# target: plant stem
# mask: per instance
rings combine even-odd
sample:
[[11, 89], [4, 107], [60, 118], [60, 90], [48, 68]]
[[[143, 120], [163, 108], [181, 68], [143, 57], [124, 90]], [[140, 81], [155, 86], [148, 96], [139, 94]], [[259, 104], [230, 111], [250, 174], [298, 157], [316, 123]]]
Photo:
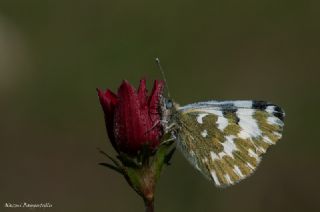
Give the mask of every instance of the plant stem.
[[145, 199], [144, 203], [145, 201], [145, 212], [154, 212], [154, 199], [153, 198], [151, 199]]

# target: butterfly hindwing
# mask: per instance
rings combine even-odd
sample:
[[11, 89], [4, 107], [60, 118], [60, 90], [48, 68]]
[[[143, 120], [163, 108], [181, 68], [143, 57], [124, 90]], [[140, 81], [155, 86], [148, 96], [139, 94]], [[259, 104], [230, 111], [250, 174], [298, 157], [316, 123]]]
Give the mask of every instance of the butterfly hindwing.
[[222, 187], [234, 184], [252, 174], [258, 165], [261, 159], [261, 155], [266, 152], [269, 146], [275, 144], [281, 137], [284, 113], [279, 107], [270, 103], [261, 101], [225, 101], [221, 102], [215, 101], [210, 101], [187, 105], [178, 109], [177, 115], [175, 120], [180, 129], [177, 132], [178, 146], [190, 162], [202, 173], [208, 178], [213, 180], [218, 187]]

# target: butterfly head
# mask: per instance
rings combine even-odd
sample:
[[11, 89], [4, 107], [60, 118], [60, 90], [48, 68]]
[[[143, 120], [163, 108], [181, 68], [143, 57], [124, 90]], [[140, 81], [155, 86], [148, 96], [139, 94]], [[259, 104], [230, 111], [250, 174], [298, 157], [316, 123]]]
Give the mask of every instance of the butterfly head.
[[[161, 100], [161, 105], [160, 109], [161, 117], [161, 121], [164, 129], [167, 129], [171, 125], [174, 120], [173, 116], [175, 116], [176, 112], [177, 111], [179, 106], [175, 102], [168, 98], [162, 97]], [[168, 130], [164, 130], [166, 131]]]
[[170, 99], [165, 99], [165, 107], [167, 110], [171, 110], [173, 107], [173, 101]]

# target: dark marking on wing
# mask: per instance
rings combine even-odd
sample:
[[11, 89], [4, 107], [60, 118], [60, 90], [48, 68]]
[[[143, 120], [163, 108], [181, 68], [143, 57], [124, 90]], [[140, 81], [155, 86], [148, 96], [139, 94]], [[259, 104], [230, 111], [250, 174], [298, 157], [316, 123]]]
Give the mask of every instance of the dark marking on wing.
[[275, 106], [274, 110], [273, 115], [280, 119], [282, 122], [284, 119], [284, 114], [285, 114], [283, 110], [278, 106], [275, 105]]
[[255, 110], [256, 109], [264, 110], [268, 107], [267, 106], [271, 105], [271, 104], [265, 101], [255, 101], [257, 100], [253, 101], [252, 106]]

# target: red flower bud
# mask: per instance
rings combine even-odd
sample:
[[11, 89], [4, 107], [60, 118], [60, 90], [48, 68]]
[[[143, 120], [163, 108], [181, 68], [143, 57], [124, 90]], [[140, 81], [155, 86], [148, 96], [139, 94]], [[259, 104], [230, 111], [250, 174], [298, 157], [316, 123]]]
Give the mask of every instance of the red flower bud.
[[103, 92], [99, 89], [97, 90], [100, 102], [104, 112], [107, 131], [110, 140], [114, 148], [119, 152], [123, 152], [132, 155], [134, 155], [141, 151], [144, 145], [146, 145], [152, 150], [156, 148], [160, 143], [160, 140], [163, 134], [163, 129], [160, 123], [161, 118], [160, 113], [160, 100], [163, 90], [164, 85], [163, 81], [155, 81], [154, 84], [153, 89], [150, 96], [147, 95], [146, 82], [144, 79], [140, 81], [139, 89], [136, 93], [135, 89], [127, 81], [123, 81], [118, 90], [118, 95], [112, 93], [109, 89], [105, 92]]

